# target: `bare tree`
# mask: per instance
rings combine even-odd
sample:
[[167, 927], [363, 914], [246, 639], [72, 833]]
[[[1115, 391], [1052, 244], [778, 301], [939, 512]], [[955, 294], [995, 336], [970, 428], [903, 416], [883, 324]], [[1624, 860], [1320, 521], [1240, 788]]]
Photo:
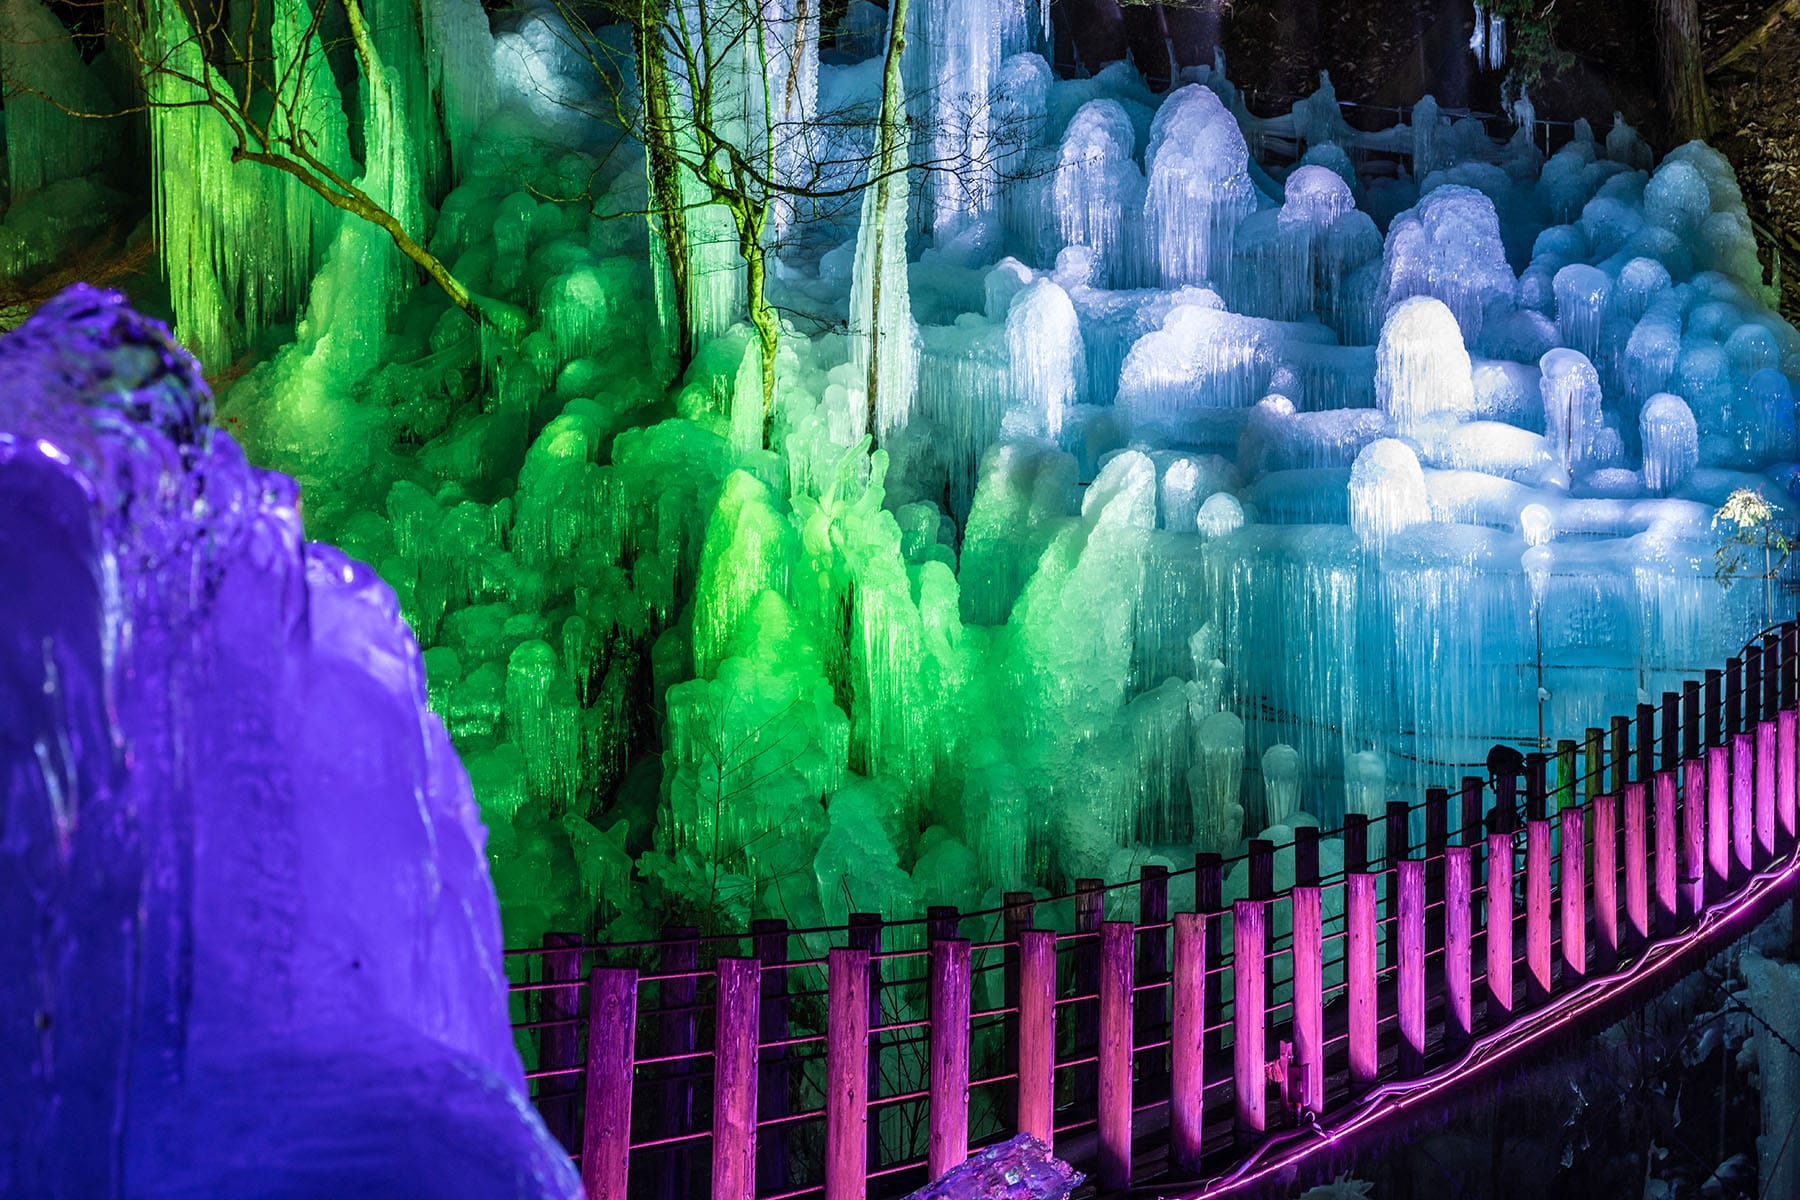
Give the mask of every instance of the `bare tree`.
[[138, 93], [133, 101], [101, 112], [77, 106], [17, 75], [5, 81], [8, 95], [31, 95], [75, 117], [101, 119], [202, 108], [215, 115], [228, 135], [230, 162], [287, 176], [331, 207], [374, 225], [461, 310], [480, 321], [481, 305], [448, 266], [424, 245], [423, 231], [410, 226], [391, 198], [374, 195], [347, 156], [347, 142], [335, 147], [328, 130], [345, 122], [345, 113], [327, 111], [338, 93], [329, 55], [340, 47], [326, 42], [326, 30], [341, 23], [348, 31], [348, 61], [354, 63], [365, 96], [386, 86], [386, 77], [360, 0], [276, 0], [265, 10], [253, 1], [234, 21], [231, 5], [200, 0], [139, 0], [123, 4], [78, 0], [67, 8], [81, 21], [103, 25], [112, 44], [123, 48], [135, 70]]

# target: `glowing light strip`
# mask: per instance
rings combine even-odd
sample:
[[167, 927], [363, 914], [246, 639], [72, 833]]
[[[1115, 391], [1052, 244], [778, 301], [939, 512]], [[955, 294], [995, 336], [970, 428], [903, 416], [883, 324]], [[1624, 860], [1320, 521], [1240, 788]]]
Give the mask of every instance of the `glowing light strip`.
[[1564, 1028], [1610, 998], [1616, 985], [1653, 974], [1692, 947], [1735, 922], [1749, 909], [1800, 874], [1799, 846], [1780, 866], [1754, 875], [1729, 909], [1716, 906], [1702, 914], [1697, 925], [1685, 934], [1651, 944], [1638, 960], [1625, 970], [1591, 979], [1542, 1010], [1479, 1038], [1462, 1057], [1420, 1078], [1383, 1084], [1329, 1132], [1315, 1126], [1319, 1136], [1270, 1161], [1261, 1161], [1290, 1138], [1270, 1143], [1226, 1175], [1210, 1180], [1195, 1191], [1170, 1193], [1171, 1200], [1203, 1200], [1223, 1196], [1293, 1166], [1319, 1150], [1334, 1145], [1383, 1118], [1439, 1094], [1466, 1075], [1497, 1062]]

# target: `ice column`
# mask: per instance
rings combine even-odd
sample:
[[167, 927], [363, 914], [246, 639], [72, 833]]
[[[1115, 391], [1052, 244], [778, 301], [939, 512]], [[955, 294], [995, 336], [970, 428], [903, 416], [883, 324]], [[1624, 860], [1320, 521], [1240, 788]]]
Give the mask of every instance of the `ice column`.
[[5, 0], [0, 5], [0, 80], [5, 80], [5, 138], [8, 191], [13, 201], [40, 187], [93, 172], [110, 158], [110, 142], [124, 133], [115, 122], [69, 115], [73, 113], [106, 113], [114, 109], [95, 73], [84, 64], [80, 53], [63, 23], [37, 0]]
[[1189, 789], [1194, 815], [1195, 844], [1200, 848], [1222, 854], [1232, 853], [1242, 836], [1244, 814], [1240, 798], [1245, 747], [1245, 731], [1243, 721], [1234, 713], [1218, 712], [1202, 721], [1196, 733], [1196, 766], [1189, 771]]
[[1070, 123], [1059, 149], [1052, 188], [1052, 209], [1062, 246], [1086, 246], [1094, 255], [1096, 287], [1118, 287], [1132, 278], [1127, 229], [1136, 226], [1144, 203], [1145, 182], [1133, 159], [1134, 129], [1125, 108], [1115, 99], [1098, 99], [1081, 106]]
[[1451, 309], [1468, 342], [1478, 341], [1490, 307], [1511, 305], [1517, 282], [1507, 262], [1494, 202], [1481, 192], [1463, 185], [1445, 185], [1432, 190], [1417, 206], [1396, 217], [1390, 227], [1384, 258], [1382, 295], [1387, 306], [1414, 295], [1436, 296]]
[[1302, 784], [1302, 765], [1299, 753], [1292, 746], [1278, 743], [1265, 752], [1262, 758], [1262, 772], [1264, 788], [1264, 827], [1287, 826], [1300, 808]]
[[1415, 296], [1394, 307], [1383, 326], [1376, 352], [1376, 405], [1388, 415], [1400, 437], [1416, 437], [1432, 425], [1469, 420], [1475, 413], [1475, 400], [1471, 362], [1454, 314], [1441, 300], [1426, 296]]
[[1698, 465], [1698, 433], [1694, 416], [1682, 398], [1669, 393], [1658, 393], [1647, 400], [1639, 417], [1643, 451], [1643, 482], [1646, 490], [1658, 495], [1666, 495], [1680, 491]]
[[1602, 426], [1601, 388], [1597, 372], [1586, 356], [1574, 350], [1559, 347], [1548, 352], [1540, 359], [1541, 391], [1545, 415], [1545, 432], [1552, 453], [1572, 477], [1583, 474], [1593, 466]]
[[1420, 462], [1410, 445], [1397, 439], [1380, 439], [1363, 448], [1353, 464], [1349, 486], [1349, 523], [1363, 544], [1379, 551], [1393, 535], [1405, 529], [1432, 521], [1429, 498]]
[[1237, 122], [1212, 90], [1193, 84], [1174, 92], [1155, 113], [1146, 158], [1149, 177], [1145, 211], [1157, 273], [1165, 288], [1212, 281], [1216, 288], [1228, 288], [1230, 259], [1236, 227], [1256, 207], [1255, 193], [1248, 174], [1248, 150]]
[[1005, 324], [1012, 387], [1011, 407], [1025, 416], [1032, 433], [1055, 440], [1060, 436], [1067, 411], [1079, 401], [1079, 387], [1086, 374], [1080, 323], [1067, 291], [1049, 279], [1038, 279], [1014, 297]]
[[905, 59], [916, 155], [936, 169], [926, 173], [920, 217], [941, 248], [960, 242], [972, 251], [979, 249], [989, 233], [996, 197], [991, 98], [1000, 65], [1000, 0], [913, 0], [909, 10], [908, 54]]

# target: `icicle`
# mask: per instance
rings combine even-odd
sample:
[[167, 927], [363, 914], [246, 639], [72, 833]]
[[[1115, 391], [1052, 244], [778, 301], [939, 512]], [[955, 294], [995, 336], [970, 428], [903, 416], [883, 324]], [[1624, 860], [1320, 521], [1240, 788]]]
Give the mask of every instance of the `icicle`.
[[115, 109], [95, 73], [85, 65], [71, 35], [53, 13], [36, 0], [3, 0], [0, 4], [0, 81], [5, 85], [4, 124], [8, 189], [12, 201], [48, 184], [93, 173], [113, 156], [115, 139], [123, 135], [118, 122], [97, 119]]
[[1264, 788], [1265, 827], [1288, 826], [1300, 811], [1303, 766], [1298, 752], [1291, 746], [1279, 743], [1270, 747], [1262, 756], [1262, 775]]

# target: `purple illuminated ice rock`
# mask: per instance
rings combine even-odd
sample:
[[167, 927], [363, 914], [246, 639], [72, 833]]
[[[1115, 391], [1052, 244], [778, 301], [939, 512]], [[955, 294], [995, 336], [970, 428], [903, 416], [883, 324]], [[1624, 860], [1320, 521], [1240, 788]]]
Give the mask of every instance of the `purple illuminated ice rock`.
[[249, 465], [233, 439], [210, 428], [210, 398], [193, 359], [115, 295], [74, 287], [0, 342], [0, 1075], [0, 1196], [53, 1200], [98, 1197], [576, 1197], [580, 1190], [568, 1160], [530, 1109], [508, 1027], [497, 907], [467, 779], [426, 699], [419, 654], [389, 591], [366, 566], [303, 539], [292, 482]]
[[1043, 1143], [1027, 1134], [1018, 1134], [1009, 1140], [986, 1147], [930, 1185], [911, 1194], [906, 1200], [1066, 1200], [1085, 1178], [1054, 1156]]

